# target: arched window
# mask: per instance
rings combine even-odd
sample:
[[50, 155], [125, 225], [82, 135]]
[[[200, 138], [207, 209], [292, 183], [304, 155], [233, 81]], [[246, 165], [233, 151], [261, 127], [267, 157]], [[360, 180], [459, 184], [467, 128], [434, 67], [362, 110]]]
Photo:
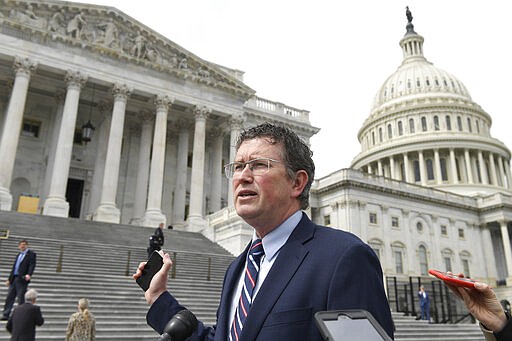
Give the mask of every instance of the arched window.
[[418, 253], [420, 265], [420, 271], [421, 275], [427, 275], [428, 273], [428, 269], [427, 252], [425, 246], [421, 245], [420, 245], [418, 249]]
[[448, 116], [445, 117], [447, 130], [449, 130], [450, 132], [451, 128], [451, 121], [450, 116], [446, 115]]
[[375, 134], [372, 130], [372, 145], [375, 145]]
[[382, 128], [379, 128], [379, 142], [383, 142], [383, 137]]
[[427, 179], [430, 180], [434, 180], [434, 175], [433, 164], [432, 159], [428, 159], [426, 160], [427, 174]]
[[437, 115], [435, 116], [434, 117], [434, 127], [436, 131], [440, 130], [439, 119]]
[[420, 173], [419, 162], [418, 160], [414, 160], [413, 164], [414, 172], [415, 182], [417, 182], [421, 181]]
[[402, 136], [403, 134], [403, 126], [402, 121], [398, 121], [398, 132], [399, 136]]
[[446, 160], [445, 158], [441, 158], [440, 160], [440, 164], [441, 172], [442, 181], [446, 181], [448, 180], [447, 169]]
[[462, 121], [461, 116], [457, 116], [457, 126], [459, 131], [463, 131], [462, 125]]
[[472, 131], [471, 119], [469, 117], [467, 118], [468, 130], [469, 132], [473, 132]]
[[475, 121], [477, 132], [478, 133], [480, 133], [479, 121], [477, 120]]
[[409, 119], [409, 132], [411, 133], [415, 133], [414, 119], [410, 118], [412, 119]]
[[425, 131], [423, 132], [427, 131], [427, 124], [426, 117], [422, 116], [424, 117], [421, 117], [421, 123], [422, 131]]
[[388, 135], [388, 139], [392, 139], [392, 128], [391, 124], [388, 124], [387, 129]]

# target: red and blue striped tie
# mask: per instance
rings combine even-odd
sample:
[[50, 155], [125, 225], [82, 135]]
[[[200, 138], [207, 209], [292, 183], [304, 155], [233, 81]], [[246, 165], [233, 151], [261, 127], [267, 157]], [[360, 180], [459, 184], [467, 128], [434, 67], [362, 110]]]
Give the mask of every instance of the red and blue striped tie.
[[238, 341], [245, 321], [252, 303], [254, 289], [256, 285], [260, 264], [261, 257], [264, 255], [263, 245], [261, 239], [257, 239], [251, 244], [247, 261], [247, 266], [245, 270], [244, 283], [240, 297], [238, 306], [236, 310], [232, 325], [231, 324], [230, 339], [232, 341]]

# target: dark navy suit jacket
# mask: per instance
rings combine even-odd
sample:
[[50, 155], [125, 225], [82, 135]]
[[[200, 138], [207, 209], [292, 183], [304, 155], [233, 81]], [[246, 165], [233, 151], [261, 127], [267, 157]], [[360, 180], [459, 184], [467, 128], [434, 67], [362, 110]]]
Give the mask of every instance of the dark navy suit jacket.
[[[28, 249], [21, 263], [20, 264], [18, 271], [18, 276], [23, 277], [28, 274], [28, 275], [32, 276], [33, 273], [36, 265], [36, 253], [30, 249]], [[13, 283], [14, 279], [14, 271], [16, 262], [18, 255], [17, 253], [8, 279], [10, 283]]]
[[[393, 338], [393, 324], [387, 299], [384, 290], [381, 266], [376, 255], [370, 247], [353, 234], [317, 225], [311, 222], [304, 213], [303, 217], [281, 250], [259, 291], [254, 301], [240, 336], [240, 340], [304, 340], [311, 341], [323, 340], [314, 322], [314, 313], [318, 311], [354, 309], [363, 309], [369, 311], [389, 335]], [[229, 333], [230, 310], [233, 292], [245, 264], [247, 249], [227, 268], [220, 303], [217, 313], [217, 326], [208, 327], [199, 322], [198, 331], [187, 340], [227, 340]], [[166, 324], [179, 310], [186, 309], [170, 293], [165, 292], [153, 304], [147, 314], [147, 323], [161, 334]]]

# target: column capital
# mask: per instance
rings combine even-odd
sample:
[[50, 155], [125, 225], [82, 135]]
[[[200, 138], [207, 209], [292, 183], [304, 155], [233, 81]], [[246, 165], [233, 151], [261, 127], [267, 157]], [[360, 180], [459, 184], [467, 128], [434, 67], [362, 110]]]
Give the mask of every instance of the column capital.
[[245, 120], [242, 114], [235, 114], [237, 115], [232, 115], [228, 120], [228, 122], [231, 127], [231, 129], [238, 129], [242, 128], [243, 125]]
[[156, 95], [154, 98], [154, 103], [156, 107], [156, 110], [159, 111], [164, 110], [162, 111], [167, 111], [169, 110], [169, 106], [174, 102], [174, 99], [166, 95]]
[[30, 74], [32, 72], [37, 68], [38, 63], [34, 61], [33, 61], [27, 57], [16, 56], [13, 65], [13, 67], [16, 73]]
[[84, 74], [79, 71], [68, 70], [65, 77], [65, 81], [68, 87], [74, 87], [80, 89], [84, 86], [88, 78], [87, 75]]
[[196, 119], [205, 119], [211, 114], [212, 110], [212, 109], [205, 106], [196, 105], [193, 110]]
[[134, 89], [126, 84], [119, 83], [115, 83], [112, 89], [112, 93], [114, 97], [115, 100], [121, 100], [125, 101], [130, 97], [133, 90]]

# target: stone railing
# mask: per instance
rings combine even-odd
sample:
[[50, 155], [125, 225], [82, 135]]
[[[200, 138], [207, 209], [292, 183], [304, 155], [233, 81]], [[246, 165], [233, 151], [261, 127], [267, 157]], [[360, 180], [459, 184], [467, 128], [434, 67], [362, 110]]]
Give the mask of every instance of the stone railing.
[[271, 114], [283, 115], [301, 121], [305, 122], [309, 122], [309, 111], [297, 109], [289, 106], [284, 105], [283, 103], [271, 101], [257, 96], [251, 96], [246, 103], [247, 108], [251, 108]]

